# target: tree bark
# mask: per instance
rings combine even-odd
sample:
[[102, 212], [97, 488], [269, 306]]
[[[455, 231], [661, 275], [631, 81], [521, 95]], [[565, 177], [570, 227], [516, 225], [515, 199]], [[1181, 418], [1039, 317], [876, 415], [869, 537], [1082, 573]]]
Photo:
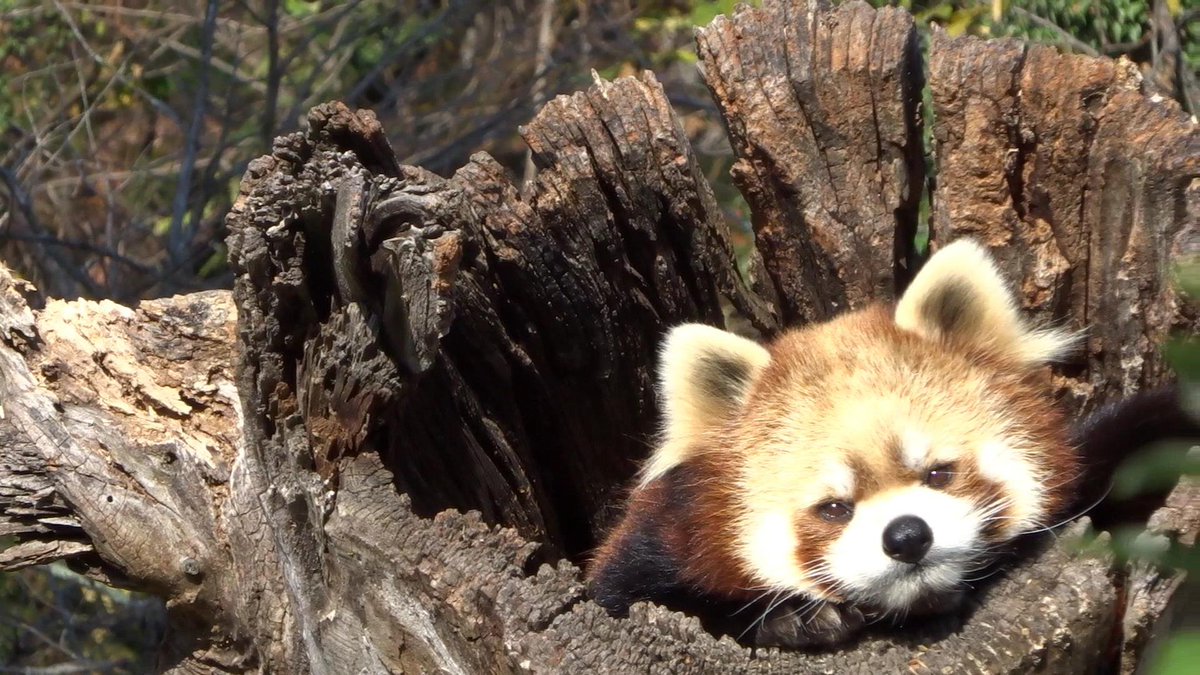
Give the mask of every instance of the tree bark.
[[[176, 672], [700, 672], [704, 671], [1073, 673], [1135, 660], [1174, 589], [1170, 572], [1121, 570], [1122, 601], [1107, 560], [1071, 555], [1068, 546], [1044, 540], [975, 596], [965, 616], [872, 632], [853, 648], [826, 654], [755, 652], [706, 633], [695, 619], [644, 603], [618, 621], [586, 599], [579, 569], [656, 431], [653, 363], [659, 338], [674, 323], [697, 320], [763, 335], [897, 293], [920, 261], [912, 242], [924, 180], [921, 53], [912, 19], [899, 10], [779, 0], [714, 20], [697, 38], [704, 71], [739, 157], [734, 176], [752, 208], [758, 246], [742, 279], [721, 213], [663, 91], [651, 74], [605, 83], [550, 102], [523, 131], [539, 173], [525, 199], [497, 163], [482, 153], [448, 179], [398, 163], [373, 115], [329, 103], [310, 112], [308, 131], [277, 139], [272, 154], [251, 163], [228, 221], [235, 290], [120, 305], [57, 302], [31, 313], [10, 275], [0, 273], [0, 532], [19, 541], [0, 555], [0, 570], [64, 559], [88, 575], [167, 598], [173, 629], [161, 665]], [[1169, 261], [1200, 243], [1200, 133], [1173, 104], [1143, 96], [1136, 77], [1109, 61], [1066, 57], [1040, 48], [935, 35], [930, 50], [934, 165], [932, 245], [969, 233], [984, 239], [1019, 281], [1025, 307], [1036, 317], [1092, 327], [1086, 356], [1057, 375], [1080, 409], [1165, 379], [1157, 346], [1171, 329], [1197, 325], [1169, 284]], [[1200, 521], [1193, 486], [1182, 485], [1151, 522], [1157, 532], [1193, 544]]]
[[853, 2], [829, 11], [822, 2], [766, 2], [763, 10], [719, 17], [696, 35], [705, 79], [726, 122], [737, 159], [731, 174], [752, 209], [757, 249], [761, 250], [787, 324], [823, 320], [876, 299], [889, 299], [909, 280], [915, 254], [913, 243], [926, 176], [919, 105], [923, 83], [918, 38], [912, 16], [893, 7], [875, 11], [863, 2]]
[[1075, 364], [1060, 370], [1060, 382], [1075, 409], [1091, 410], [1098, 404], [1164, 381], [1168, 369], [1157, 349], [1175, 329], [1195, 333], [1199, 325], [1194, 307], [1183, 307], [1171, 280], [1173, 262], [1199, 253], [1200, 134], [1174, 102], [1142, 94], [1140, 76], [1131, 65], [1100, 58], [1059, 54], [1051, 48], [1006, 40], [954, 40], [936, 31], [929, 49], [937, 178], [931, 226], [933, 246], [963, 235], [978, 237], [996, 251], [1007, 274], [1018, 281], [1024, 308], [1041, 321], [1087, 330], [1087, 348]]

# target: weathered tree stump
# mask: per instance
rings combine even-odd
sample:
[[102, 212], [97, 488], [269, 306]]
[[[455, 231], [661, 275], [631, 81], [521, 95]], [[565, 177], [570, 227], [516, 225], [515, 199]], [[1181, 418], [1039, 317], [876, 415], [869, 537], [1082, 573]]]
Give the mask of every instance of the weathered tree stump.
[[[746, 281], [739, 274], [725, 223], [662, 90], [651, 75], [604, 83], [549, 103], [523, 131], [540, 172], [524, 200], [495, 160], [479, 154], [449, 179], [397, 163], [374, 116], [331, 103], [311, 111], [308, 131], [278, 139], [272, 154], [251, 164], [228, 222], [236, 290], [146, 302], [133, 310], [106, 303], [55, 303], [31, 313], [8, 273], [0, 274], [0, 532], [19, 541], [0, 555], [0, 570], [62, 559], [91, 576], [166, 597], [173, 628], [161, 665], [176, 672], [730, 672], [1083, 672], [1107, 664], [1130, 670], [1173, 589], [1171, 571], [1110, 572], [1110, 564], [1048, 540], [975, 598], [966, 616], [873, 632], [851, 649], [818, 655], [750, 650], [707, 634], [695, 619], [644, 603], [618, 621], [586, 599], [579, 569], [656, 431], [653, 364], [660, 336], [683, 320], [737, 325], [764, 335], [896, 293], [921, 261], [913, 244], [928, 152], [934, 159], [932, 245], [969, 233], [986, 241], [1020, 282], [1026, 308], [1037, 317], [1090, 329], [1087, 353], [1058, 373], [1067, 402], [1081, 410], [1168, 377], [1156, 346], [1172, 329], [1196, 330], [1196, 309], [1181, 305], [1169, 282], [1171, 260], [1200, 250], [1200, 131], [1173, 104], [1144, 96], [1134, 73], [1110, 61], [1067, 56], [1014, 42], [932, 37], [929, 68], [935, 147], [922, 148], [922, 53], [911, 17], [898, 10], [780, 0], [718, 19], [697, 34], [703, 68], [738, 155], [734, 176], [751, 206], [758, 246]], [[1181, 485], [1151, 521], [1155, 531], [1192, 543], [1200, 526], [1195, 485]]]

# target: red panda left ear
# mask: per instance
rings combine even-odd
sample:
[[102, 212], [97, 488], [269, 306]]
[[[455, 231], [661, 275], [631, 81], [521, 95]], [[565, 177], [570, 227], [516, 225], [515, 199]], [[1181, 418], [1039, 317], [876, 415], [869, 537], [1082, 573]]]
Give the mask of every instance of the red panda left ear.
[[643, 484], [661, 475], [684, 460], [695, 447], [695, 440], [726, 420], [741, 407], [752, 383], [770, 360], [769, 352], [759, 344], [715, 327], [698, 324], [684, 324], [671, 330], [660, 353], [659, 377], [664, 416], [664, 438], [644, 469]]
[[1077, 336], [1062, 330], [1032, 328], [1023, 321], [1018, 310], [1016, 299], [997, 269], [994, 260], [984, 247], [970, 239], [959, 239], [937, 251], [921, 269], [898, 303], [894, 321], [901, 328], [933, 341], [947, 341], [988, 348], [1028, 366], [1040, 366], [1063, 357], [1075, 346]]

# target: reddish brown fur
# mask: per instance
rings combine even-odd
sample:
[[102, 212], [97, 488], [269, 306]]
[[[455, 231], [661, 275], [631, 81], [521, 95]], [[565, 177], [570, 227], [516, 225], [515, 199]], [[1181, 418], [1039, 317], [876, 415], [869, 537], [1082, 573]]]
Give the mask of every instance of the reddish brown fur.
[[638, 532], [653, 532], [675, 563], [680, 580], [700, 593], [727, 600], [750, 599], [753, 582], [732, 555], [734, 534], [729, 528], [720, 528], [721, 514], [729, 512], [730, 491], [720, 488], [722, 466], [702, 456], [699, 460], [634, 490], [623, 518], [597, 550], [589, 567], [589, 572], [609, 568], [629, 544], [629, 538]]

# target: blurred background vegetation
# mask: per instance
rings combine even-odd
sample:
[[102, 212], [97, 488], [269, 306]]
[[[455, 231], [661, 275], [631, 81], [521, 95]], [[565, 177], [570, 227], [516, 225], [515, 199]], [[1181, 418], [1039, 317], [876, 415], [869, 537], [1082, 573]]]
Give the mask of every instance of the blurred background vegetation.
[[[696, 70], [691, 29], [733, 9], [732, 0], [240, 0], [234, 1], [0, 0], [0, 259], [36, 285], [43, 297], [109, 298], [123, 302], [231, 284], [225, 257], [223, 221], [248, 161], [269, 151], [273, 137], [298, 129], [310, 106], [333, 98], [377, 112], [401, 161], [448, 175], [477, 150], [487, 150], [505, 164], [519, 183], [532, 179], [532, 168], [516, 130], [550, 97], [587, 86], [593, 69], [608, 78], [653, 69], [675, 107], [743, 247], [749, 245], [748, 212], [727, 174], [733, 159], [718, 115]], [[875, 5], [896, 4], [912, 11], [924, 28], [937, 23], [952, 34], [1021, 37], [1083, 54], [1129, 57], [1143, 70], [1149, 89], [1179, 101], [1190, 113], [1200, 112], [1200, 0], [871, 0]], [[145, 672], [166, 626], [162, 603], [89, 583], [58, 565], [0, 576], [0, 672]], [[1200, 348], [1185, 345], [1172, 352], [1183, 371], [1200, 383]], [[1197, 634], [1180, 633], [1181, 654], [1199, 662]], [[1176, 462], [1165, 469], [1172, 477], [1187, 469]], [[1143, 555], [1131, 542], [1128, 554]]]

